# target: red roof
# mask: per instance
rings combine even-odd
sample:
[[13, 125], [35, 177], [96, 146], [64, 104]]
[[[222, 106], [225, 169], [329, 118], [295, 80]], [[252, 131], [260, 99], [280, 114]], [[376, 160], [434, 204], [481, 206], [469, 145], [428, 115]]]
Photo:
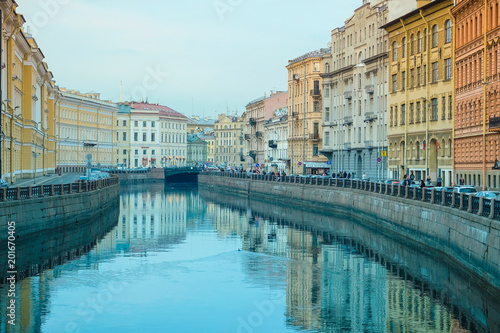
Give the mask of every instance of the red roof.
[[182, 114], [166, 106], [163, 106], [158, 104], [140, 103], [136, 102], [132, 102], [129, 104], [132, 109], [150, 111], [159, 111], [159, 115], [161, 116], [165, 116], [183, 118], [184, 118], [188, 119]]

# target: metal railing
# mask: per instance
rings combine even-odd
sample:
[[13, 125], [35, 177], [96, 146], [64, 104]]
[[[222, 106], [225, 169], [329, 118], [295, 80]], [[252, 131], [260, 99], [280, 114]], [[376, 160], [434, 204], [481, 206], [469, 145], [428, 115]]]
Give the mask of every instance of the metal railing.
[[[396, 200], [416, 200], [428, 203], [457, 209], [485, 217], [500, 220], [500, 200], [481, 198], [465, 193], [435, 191], [437, 190], [431, 188], [423, 189], [419, 187], [409, 187], [359, 180], [355, 180], [340, 178], [330, 178], [306, 176], [293, 176], [259, 175], [236, 172], [206, 172], [204, 171], [199, 174], [209, 174], [215, 176], [278, 182], [294, 184], [301, 184], [330, 187], [349, 188], [373, 193], [373, 195], [384, 195], [402, 198]], [[8, 199], [14, 198], [17, 194], [10, 191], [6, 193]]]
[[47, 185], [29, 186], [25, 187], [5, 188], [0, 188], [0, 202], [15, 200], [38, 198], [46, 196], [64, 195], [68, 194], [94, 191], [103, 188], [114, 185], [119, 184], [119, 178], [116, 176], [111, 176], [110, 178], [100, 179], [99, 180], [82, 182], [67, 184]]

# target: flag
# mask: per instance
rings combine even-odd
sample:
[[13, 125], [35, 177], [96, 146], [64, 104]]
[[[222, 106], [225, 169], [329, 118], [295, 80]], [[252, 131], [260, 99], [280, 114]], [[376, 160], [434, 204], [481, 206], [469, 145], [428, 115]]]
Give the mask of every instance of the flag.
[[423, 148], [421, 149], [425, 150], [426, 148], [426, 143], [424, 139], [423, 144]]
[[439, 143], [436, 139], [436, 152], [438, 152], [439, 147]]

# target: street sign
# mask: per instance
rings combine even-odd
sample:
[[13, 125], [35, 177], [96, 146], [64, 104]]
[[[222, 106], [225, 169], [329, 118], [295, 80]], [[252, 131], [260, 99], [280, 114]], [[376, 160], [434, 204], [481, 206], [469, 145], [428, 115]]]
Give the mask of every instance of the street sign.
[[302, 164], [302, 162], [298, 162], [298, 165], [301, 166]]
[[327, 165], [331, 165], [331, 161], [329, 159], [327, 162]]
[[386, 157], [387, 155], [387, 151], [381, 151], [381, 157]]
[[381, 157], [378, 157], [377, 160], [377, 162], [381, 162], [382, 161]]
[[257, 163], [256, 166], [258, 169], [260, 165]]

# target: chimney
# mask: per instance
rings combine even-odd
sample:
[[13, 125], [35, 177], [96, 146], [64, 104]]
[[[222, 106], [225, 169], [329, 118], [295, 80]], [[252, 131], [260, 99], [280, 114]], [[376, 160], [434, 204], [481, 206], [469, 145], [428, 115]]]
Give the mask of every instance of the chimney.
[[432, 0], [417, 0], [417, 9], [422, 7], [423, 6], [424, 6], [432, 2]]

